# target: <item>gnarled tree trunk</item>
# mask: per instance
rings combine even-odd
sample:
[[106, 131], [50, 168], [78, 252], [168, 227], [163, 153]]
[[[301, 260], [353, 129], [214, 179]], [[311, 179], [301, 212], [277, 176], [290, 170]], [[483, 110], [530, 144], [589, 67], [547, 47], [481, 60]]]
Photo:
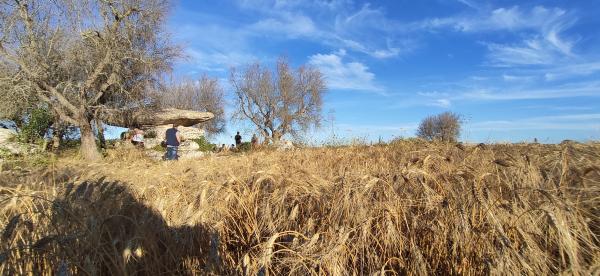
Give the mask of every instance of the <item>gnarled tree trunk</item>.
[[101, 159], [101, 155], [97, 148], [95, 136], [90, 122], [86, 120], [79, 123], [80, 130], [81, 142], [80, 152], [82, 157], [86, 160], [97, 160]]
[[100, 146], [102, 149], [106, 149], [106, 139], [105, 139], [103, 123], [101, 120], [97, 119], [93, 120], [95, 121], [97, 132], [98, 141], [100, 142]]

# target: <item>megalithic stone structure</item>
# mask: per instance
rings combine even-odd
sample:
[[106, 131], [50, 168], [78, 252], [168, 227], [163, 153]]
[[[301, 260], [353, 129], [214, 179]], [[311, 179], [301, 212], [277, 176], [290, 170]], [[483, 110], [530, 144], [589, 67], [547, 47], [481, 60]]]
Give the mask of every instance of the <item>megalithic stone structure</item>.
[[214, 118], [214, 114], [207, 112], [203, 112], [170, 108], [164, 108], [166, 109], [150, 110], [145, 110], [143, 111], [134, 109], [124, 110], [115, 110], [105, 111], [102, 118], [106, 124], [123, 127], [133, 127], [148, 128], [154, 126], [173, 124], [186, 127], [192, 126], [204, 122], [208, 121]]

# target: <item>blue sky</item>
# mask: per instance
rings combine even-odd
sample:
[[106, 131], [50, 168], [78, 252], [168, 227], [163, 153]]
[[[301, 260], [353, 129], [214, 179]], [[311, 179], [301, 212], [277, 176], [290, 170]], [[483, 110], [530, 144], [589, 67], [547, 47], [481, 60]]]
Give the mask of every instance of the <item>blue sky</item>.
[[[175, 41], [183, 46], [187, 57], [175, 64], [174, 76], [195, 78], [203, 74], [219, 78], [226, 91], [230, 90], [228, 75], [230, 66], [241, 67], [256, 60], [272, 66], [280, 55], [286, 55], [293, 65], [308, 64], [318, 67], [325, 74], [329, 89], [325, 97], [323, 127], [310, 133], [311, 140], [326, 140], [333, 133], [347, 139], [354, 137], [371, 140], [413, 135], [422, 117], [450, 110], [463, 115], [465, 121], [462, 140], [483, 142], [530, 141], [535, 137], [544, 142], [555, 142], [565, 139], [587, 140], [600, 138], [600, 1], [520, 1], [430, 0], [417, 1], [287, 0], [243, 0], [215, 1], [179, 1], [175, 6], [168, 23], [168, 29]], [[237, 129], [249, 138], [252, 128], [242, 123], [228, 124], [228, 133], [212, 138], [219, 143], [229, 142]]]

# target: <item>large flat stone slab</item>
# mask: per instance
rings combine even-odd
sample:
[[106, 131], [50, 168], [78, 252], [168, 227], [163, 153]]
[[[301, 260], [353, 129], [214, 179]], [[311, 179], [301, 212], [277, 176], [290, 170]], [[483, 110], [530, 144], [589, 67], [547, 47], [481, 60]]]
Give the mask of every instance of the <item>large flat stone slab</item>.
[[201, 112], [189, 110], [176, 109], [172, 108], [166, 108], [168, 109], [153, 110], [149, 111], [145, 110], [112, 110], [104, 112], [102, 117], [105, 123], [116, 126], [125, 127], [146, 127], [172, 124], [187, 127], [208, 121], [214, 118], [213, 114], [209, 112]]

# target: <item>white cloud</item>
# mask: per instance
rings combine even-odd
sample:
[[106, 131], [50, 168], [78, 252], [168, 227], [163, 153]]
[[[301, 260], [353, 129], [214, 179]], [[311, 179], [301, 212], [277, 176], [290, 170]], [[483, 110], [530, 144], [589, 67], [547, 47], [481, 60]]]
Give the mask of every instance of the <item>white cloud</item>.
[[553, 105], [529, 105], [531, 106], [526, 106], [523, 108], [530, 109], [541, 109], [545, 110], [564, 111], [581, 111], [593, 110], [597, 109], [589, 106], [573, 106], [559, 105], [561, 106]]
[[428, 30], [432, 31], [449, 28], [456, 31], [468, 33], [477, 33], [499, 31], [518, 33], [522, 38], [521, 42], [507, 44], [490, 42], [484, 43], [489, 51], [488, 57], [490, 66], [510, 66], [541, 65], [554, 64], [565, 59], [577, 57], [572, 50], [578, 40], [564, 37], [563, 33], [575, 23], [577, 18], [572, 14], [558, 8], [548, 8], [541, 6], [537, 6], [530, 9], [525, 9], [518, 6], [507, 8], [499, 8], [491, 10], [482, 10], [478, 9], [478, 13], [450, 17], [429, 19], [409, 24], [409, 31]]
[[535, 117], [512, 120], [501, 120], [476, 122], [472, 123], [468, 126], [469, 130], [480, 131], [490, 131], [529, 130], [588, 130], [596, 128], [600, 128], [600, 114], [595, 113], [591, 114], [572, 114], [552, 116], [547, 116]]
[[513, 74], [503, 74], [502, 77], [503, 80], [507, 82], [528, 82], [533, 80], [534, 78], [533, 76], [511, 75]]
[[420, 96], [429, 97], [447, 97], [448, 95], [448, 93], [435, 91], [430, 91], [432, 92], [418, 92], [416, 93]]
[[383, 93], [383, 89], [374, 83], [375, 78], [375, 74], [372, 73], [367, 66], [359, 62], [344, 62], [343, 59], [346, 51], [342, 50], [335, 53], [329, 54], [317, 54], [309, 57], [309, 64], [310, 64], [318, 68], [325, 75], [328, 87], [332, 89], [351, 90], [359, 90]]
[[228, 52], [216, 51], [208, 51], [200, 49], [190, 48], [185, 49], [189, 58], [187, 63], [195, 67], [200, 70], [206, 71], [223, 72], [234, 66], [239, 66], [257, 60], [255, 56], [242, 52], [226, 51]]
[[438, 99], [433, 102], [429, 104], [432, 106], [435, 106], [445, 108], [447, 108], [451, 106], [451, 101], [448, 99]]
[[259, 0], [255, 1], [239, 0], [239, 5], [243, 8], [258, 12], [263, 18], [243, 29], [252, 36], [261, 36], [267, 34], [276, 35], [287, 38], [305, 38], [328, 46], [347, 49], [365, 54], [378, 59], [392, 58], [411, 51], [417, 46], [410, 37], [402, 37], [398, 30], [398, 23], [388, 18], [383, 8], [373, 8], [367, 3], [356, 11], [351, 0], [314, 0], [310, 1], [290, 0]]
[[305, 37], [318, 37], [320, 35], [312, 19], [306, 16], [299, 14], [288, 14], [279, 18], [271, 18], [263, 19], [249, 26], [246, 30], [256, 35], [280, 34], [284, 36], [292, 38]]
[[238, 0], [239, 5], [244, 8], [249, 9], [264, 11], [278, 11], [287, 10], [310, 7], [314, 8], [325, 9], [333, 10], [342, 9], [352, 3], [352, 0]]
[[489, 52], [488, 57], [490, 60], [490, 65], [503, 67], [507, 67], [515, 65], [537, 65], [552, 64], [556, 62], [557, 58], [553, 49], [548, 48], [542, 41], [536, 39], [534, 40], [525, 41], [524, 45], [518, 45], [488, 44], [488, 48]]
[[471, 8], [477, 9], [479, 8], [478, 4], [473, 1], [469, 0], [456, 0], [459, 2]]
[[[428, 98], [430, 99], [425, 100], [425, 105], [429, 106], [433, 106], [437, 107], [446, 108], [450, 107], [451, 105], [452, 104], [448, 93], [441, 92], [435, 91], [431, 91], [433, 92], [417, 92], [417, 95]], [[412, 104], [416, 104], [416, 101], [415, 103]]]
[[539, 30], [562, 20], [566, 17], [566, 11], [558, 8], [550, 9], [540, 6], [535, 7], [530, 10], [525, 10], [516, 5], [510, 8], [499, 8], [491, 10], [483, 10], [478, 13], [449, 17], [427, 19], [409, 25], [413, 29], [426, 29], [433, 30], [443, 28], [451, 28], [457, 31], [466, 32], [499, 31]]
[[600, 72], [600, 62], [589, 62], [585, 63], [577, 63], [544, 70], [544, 78], [549, 81], [559, 80], [577, 76], [588, 76]]
[[347, 132], [360, 133], [368, 133], [372, 134], [373, 133], [378, 134], [384, 132], [391, 132], [398, 135], [408, 135], [414, 133], [418, 127], [418, 123], [409, 123], [398, 125], [374, 125], [376, 124], [369, 125], [347, 124], [342, 123], [340, 124], [336, 124], [336, 127], [342, 129], [346, 130]]
[[394, 20], [389, 19], [384, 9], [380, 8], [374, 8], [368, 4], [364, 4], [359, 11], [347, 13], [340, 13], [336, 15], [331, 37], [342, 43], [341, 46], [366, 54], [379, 59], [383, 59], [395, 57], [413, 51], [416, 47], [416, 43], [411, 36], [405, 36], [401, 30], [401, 24]]
[[495, 101], [500, 100], [517, 100], [540, 99], [553, 99], [564, 98], [587, 97], [600, 97], [600, 82], [594, 81], [588, 82], [571, 83], [567, 85], [559, 86], [552, 88], [534, 88], [530, 89], [520, 88], [502, 88], [501, 91], [496, 91], [489, 89], [481, 89], [461, 94], [455, 98], [458, 99]]

